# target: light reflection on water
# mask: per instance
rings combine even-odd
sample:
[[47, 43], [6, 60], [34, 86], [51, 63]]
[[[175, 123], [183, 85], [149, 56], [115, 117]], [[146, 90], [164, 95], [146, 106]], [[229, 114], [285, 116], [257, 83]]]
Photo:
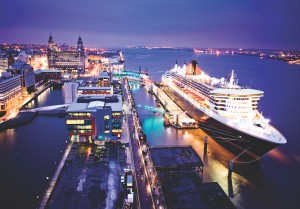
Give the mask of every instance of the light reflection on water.
[[[181, 63], [186, 60], [196, 59], [200, 67], [209, 75], [219, 78], [226, 76], [231, 69], [235, 69], [239, 77], [239, 81], [256, 89], [264, 90], [265, 95], [260, 102], [259, 107], [266, 117], [270, 117], [273, 125], [280, 130], [287, 139], [288, 143], [273, 150], [264, 156], [261, 162], [248, 164], [234, 163], [231, 188], [226, 176], [228, 163], [234, 156], [214, 141], [209, 139], [207, 158], [203, 157], [203, 133], [200, 131], [187, 131], [192, 134], [191, 137], [184, 137], [182, 133], [171, 128], [162, 129], [149, 126], [143, 129], [148, 136], [148, 141], [150, 145], [169, 144], [171, 141], [173, 145], [182, 144], [192, 144], [203, 160], [205, 164], [204, 173], [204, 181], [217, 181], [230, 196], [235, 196], [232, 200], [238, 208], [255, 209], [266, 209], [270, 208], [275, 209], [289, 208], [290, 209], [299, 208], [300, 202], [300, 170], [299, 133], [300, 113], [299, 111], [300, 97], [293, 97], [292, 103], [283, 101], [291, 101], [291, 95], [298, 95], [298, 90], [300, 87], [299, 79], [300, 75], [299, 65], [289, 65], [283, 62], [267, 59], [260, 59], [256, 57], [236, 55], [232, 56], [196, 55], [192, 52], [181, 50], [157, 50], [135, 49], [123, 49], [126, 62], [126, 68], [136, 70], [139, 65], [148, 67], [150, 75], [154, 81], [160, 81], [162, 73], [174, 66], [176, 60]], [[141, 104], [154, 106], [156, 105], [152, 95], [147, 93], [143, 88], [134, 93], [135, 99], [137, 104]], [[153, 113], [142, 110], [138, 110], [143, 122], [143, 123], [149, 123], [146, 121], [159, 120]], [[285, 80], [282, 79], [282, 72], [285, 72]], [[158, 136], [161, 138], [153, 137], [150, 135]]]
[[[41, 196], [49, 182], [45, 177], [51, 177], [60, 159], [66, 144], [65, 142], [68, 138], [66, 131], [64, 118], [52, 116], [37, 116], [28, 124], [4, 131], [0, 132], [0, 208], [35, 208], [37, 204], [38, 200], [37, 196]], [[33, 100], [29, 106], [33, 108], [37, 107], [41, 105], [45, 106], [63, 103], [62, 91], [59, 88], [54, 90], [49, 89], [41, 94], [42, 99]], [[11, 201], [12, 197], [17, 197], [17, 201]]]
[[[147, 137], [147, 141], [150, 146], [161, 145], [191, 145], [202, 159], [204, 163], [204, 167], [203, 182], [218, 182], [227, 195], [231, 198], [232, 202], [239, 208], [244, 208], [246, 196], [245, 198], [243, 188], [258, 189], [249, 180], [239, 173], [240, 170], [243, 175], [246, 172], [251, 171], [243, 165], [235, 165], [235, 171], [232, 175], [232, 181], [228, 180], [228, 162], [236, 157], [234, 155], [211, 138], [208, 136], [208, 144], [207, 153], [204, 153], [204, 137], [208, 135], [200, 129], [192, 129], [186, 130], [176, 129], [172, 127], [165, 127], [163, 123], [164, 119], [161, 114], [157, 115], [156, 114], [142, 109], [137, 109], [142, 122], [143, 130]], [[156, 106], [155, 97], [144, 90], [144, 88], [140, 88], [133, 93], [136, 103], [146, 105]], [[259, 170], [257, 170], [259, 176]]]
[[3, 137], [0, 137], [0, 152], [4, 151], [13, 149], [14, 146], [16, 142], [15, 139], [15, 133], [14, 129], [9, 129], [4, 132], [3, 133]]
[[[54, 99], [53, 103], [49, 98], [49, 95], [52, 94], [57, 94], [61, 95], [59, 96], [61, 99], [62, 90], [61, 92], [59, 88], [59, 91], [54, 91], [54, 87], [52, 86], [51, 86], [41, 93], [38, 97], [34, 99], [24, 107], [30, 109], [34, 108], [41, 107], [53, 104], [57, 104], [56, 101], [58, 100]], [[60, 101], [59, 99], [58, 101]]]

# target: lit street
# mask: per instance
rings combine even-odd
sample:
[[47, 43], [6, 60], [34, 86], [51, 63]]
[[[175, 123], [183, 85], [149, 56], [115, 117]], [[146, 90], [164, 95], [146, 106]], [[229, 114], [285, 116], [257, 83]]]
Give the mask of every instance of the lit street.
[[[131, 114], [126, 114], [126, 120], [128, 125], [129, 131], [129, 135], [132, 155], [133, 159], [132, 159], [134, 166], [136, 181], [137, 185], [136, 186], [136, 190], [138, 194], [138, 198], [137, 198], [140, 203], [140, 208], [154, 208], [154, 204], [151, 196], [151, 192], [148, 180], [145, 175], [144, 169], [141, 156], [141, 150], [139, 146], [138, 147], [137, 137], [134, 126], [133, 115], [129, 112], [127, 112]], [[124, 98], [125, 104], [128, 104], [127, 101], [129, 100], [128, 96], [127, 91], [124, 87], [126, 85], [123, 85], [123, 96]], [[132, 109], [127, 105], [127, 109]]]

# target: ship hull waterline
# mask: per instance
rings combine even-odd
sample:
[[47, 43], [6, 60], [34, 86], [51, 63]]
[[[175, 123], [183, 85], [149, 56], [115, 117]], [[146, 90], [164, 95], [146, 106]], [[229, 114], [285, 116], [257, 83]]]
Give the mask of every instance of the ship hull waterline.
[[[258, 160], [264, 155], [273, 149], [280, 145], [280, 144], [269, 142], [255, 137], [251, 135], [245, 133], [226, 125], [211, 117], [205, 120], [199, 120], [199, 117], [192, 117], [199, 122], [199, 128], [200, 128], [222, 146], [241, 159], [244, 160]], [[177, 98], [174, 100], [175, 104], [177, 99], [181, 100], [190, 105], [195, 109], [200, 112], [202, 116], [206, 115], [202, 110], [196, 107], [183, 97], [175, 91], [169, 88], [171, 91], [169, 96]], [[179, 106], [183, 109], [180, 104], [177, 104]], [[195, 114], [190, 114], [186, 113], [191, 116]]]
[[210, 136], [218, 143], [243, 160], [260, 160], [261, 157], [273, 149], [280, 145], [279, 144], [268, 142], [252, 136], [245, 133], [232, 128], [220, 122], [213, 118], [209, 118], [207, 120], [199, 122], [199, 127], [206, 133]]

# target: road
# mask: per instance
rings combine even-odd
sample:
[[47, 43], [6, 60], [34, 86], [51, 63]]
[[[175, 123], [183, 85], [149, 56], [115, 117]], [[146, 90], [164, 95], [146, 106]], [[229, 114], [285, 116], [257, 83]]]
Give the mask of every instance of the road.
[[129, 136], [133, 161], [135, 173], [136, 180], [137, 186], [136, 184], [137, 189], [138, 197], [140, 204], [140, 208], [145, 209], [150, 209], [155, 208], [151, 192], [150, 183], [149, 185], [148, 179], [145, 175], [145, 171], [144, 164], [142, 161], [142, 152], [138, 142], [138, 138], [134, 125], [134, 120], [132, 112], [131, 104], [133, 104], [129, 100], [128, 94], [125, 83], [123, 83], [123, 95], [124, 99], [125, 107], [126, 120], [128, 125], [129, 131]]

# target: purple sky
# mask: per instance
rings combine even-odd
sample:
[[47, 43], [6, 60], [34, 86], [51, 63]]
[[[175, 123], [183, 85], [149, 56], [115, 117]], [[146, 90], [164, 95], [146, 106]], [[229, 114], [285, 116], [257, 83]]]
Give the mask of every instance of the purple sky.
[[47, 0], [1, 0], [0, 17], [0, 43], [39, 43], [46, 44], [51, 31], [56, 42], [75, 45], [79, 33], [82, 37], [85, 46], [112, 46], [144, 45], [190, 47], [224, 47], [247, 48], [300, 48], [300, 0], [177, 0]]

